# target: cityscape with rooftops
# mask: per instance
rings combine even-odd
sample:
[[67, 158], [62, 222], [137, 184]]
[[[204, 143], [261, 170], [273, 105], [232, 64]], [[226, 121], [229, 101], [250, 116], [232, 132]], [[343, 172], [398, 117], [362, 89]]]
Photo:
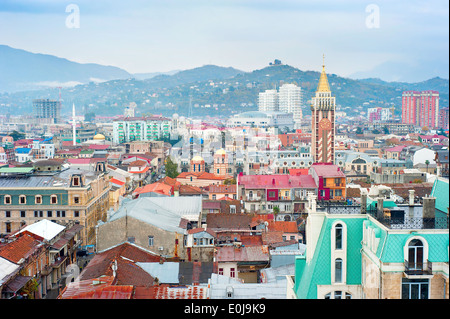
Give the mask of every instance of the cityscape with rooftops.
[[[158, 66], [143, 63], [131, 37], [126, 65], [137, 64], [134, 74], [110, 65], [115, 57], [111, 48], [102, 51], [102, 64], [82, 63], [31, 52], [0, 45], [0, 276], [0, 299], [125, 299], [240, 300], [282, 299], [287, 300], [330, 299], [380, 300], [449, 299], [449, 108], [448, 73], [439, 73], [442, 57], [432, 59], [427, 73], [417, 65], [388, 61], [367, 71], [367, 63], [382, 56], [375, 48], [359, 57], [347, 56], [340, 45], [315, 38], [312, 58], [301, 49], [290, 56], [291, 44], [278, 34], [280, 47], [263, 54], [265, 66], [257, 70], [241, 49], [225, 51], [242, 70], [209, 64], [193, 68], [179, 64], [193, 56], [186, 46], [186, 57], [174, 58], [170, 43], [156, 37], [163, 48], [149, 50], [145, 60], [156, 59]], [[319, 4], [268, 1], [256, 9], [254, 2], [243, 0], [243, 7], [231, 2], [225, 9], [219, 4], [204, 5], [217, 15], [216, 6], [236, 14], [237, 23], [248, 26], [239, 16], [251, 8], [255, 15], [277, 12], [284, 18], [304, 15], [297, 9], [328, 11]], [[67, 17], [61, 35], [50, 34], [53, 39], [73, 38], [88, 42], [92, 16], [100, 15], [89, 3], [81, 1], [66, 7], [60, 15]], [[362, 21], [357, 34], [373, 38], [376, 31], [391, 32], [389, 5], [373, 4], [360, 9], [346, 8], [349, 15]], [[211, 43], [210, 59], [226, 60], [215, 52], [217, 38], [229, 41], [239, 34], [216, 30], [220, 22], [209, 22], [218, 35], [203, 31]], [[45, 15], [61, 9], [50, 1], [29, 7]], [[0, 4], [0, 21], [10, 11], [19, 18], [25, 13], [7, 4]], [[441, 14], [421, 7], [419, 16], [425, 20]], [[246, 43], [247, 52], [259, 61], [258, 51]], [[404, 17], [415, 17], [419, 14], [405, 5]], [[136, 1], [130, 1], [130, 8], [149, 9]], [[167, 12], [165, 7], [150, 0], [153, 9]], [[191, 302], [185, 312], [201, 311]], [[136, 14], [127, 10], [123, 13], [144, 23]], [[123, 9], [112, 0], [110, 12]], [[416, 59], [400, 50], [404, 61]], [[448, 27], [435, 22], [438, 29], [448, 32]], [[339, 10], [327, 0], [329, 10]], [[342, 68], [352, 68], [356, 68], [348, 75]], [[448, 4], [443, 7], [448, 23]], [[17, 27], [17, 38], [25, 37]], [[159, 67], [175, 71], [157, 72]], [[84, 62], [83, 50], [76, 52]], [[194, 1], [193, 8], [205, 9]], [[303, 28], [313, 28], [318, 20]], [[288, 60], [302, 67], [287, 65]], [[159, 58], [159, 50], [168, 50]]]

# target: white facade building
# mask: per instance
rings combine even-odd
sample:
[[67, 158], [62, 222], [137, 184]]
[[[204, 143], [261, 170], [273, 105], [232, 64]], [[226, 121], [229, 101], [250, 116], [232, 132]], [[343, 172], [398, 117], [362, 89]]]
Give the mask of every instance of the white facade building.
[[302, 108], [301, 110], [302, 102], [302, 93], [300, 87], [294, 84], [284, 84], [280, 87], [278, 96], [279, 108], [280, 112], [288, 113], [292, 113], [294, 122], [299, 126], [302, 118]]
[[258, 110], [263, 112], [270, 111], [279, 111], [278, 94], [277, 90], [266, 90], [265, 92], [261, 92], [259, 93], [258, 106]]

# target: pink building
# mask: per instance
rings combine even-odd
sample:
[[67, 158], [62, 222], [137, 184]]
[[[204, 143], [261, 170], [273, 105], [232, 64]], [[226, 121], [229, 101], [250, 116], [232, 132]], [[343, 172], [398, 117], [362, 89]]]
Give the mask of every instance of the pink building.
[[427, 90], [429, 91], [405, 91], [402, 95], [402, 123], [409, 124], [413, 124], [422, 127], [426, 126], [429, 128], [438, 128], [439, 108], [439, 91]]

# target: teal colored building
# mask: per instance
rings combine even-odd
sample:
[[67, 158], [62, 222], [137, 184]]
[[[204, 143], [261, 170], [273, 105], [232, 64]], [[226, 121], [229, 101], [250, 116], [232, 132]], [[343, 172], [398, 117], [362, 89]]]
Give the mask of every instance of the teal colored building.
[[[394, 223], [390, 225], [385, 217], [381, 222], [374, 216], [367, 214], [329, 214], [325, 212], [316, 211], [315, 204], [310, 200], [307, 207], [308, 215], [306, 226], [306, 255], [297, 256], [295, 262], [295, 274], [291, 286], [292, 290], [287, 298], [310, 299], [449, 299], [449, 244], [448, 215], [443, 216], [443, 210], [448, 209], [448, 181], [436, 181], [432, 194], [439, 195], [445, 199], [436, 200], [436, 219], [445, 219], [446, 223], [427, 223], [422, 222], [416, 214], [412, 218], [404, 217], [404, 224]], [[447, 196], [443, 194], [447, 184]], [[405, 215], [409, 214], [409, 210], [405, 210]], [[413, 212], [417, 213], [417, 207]]]

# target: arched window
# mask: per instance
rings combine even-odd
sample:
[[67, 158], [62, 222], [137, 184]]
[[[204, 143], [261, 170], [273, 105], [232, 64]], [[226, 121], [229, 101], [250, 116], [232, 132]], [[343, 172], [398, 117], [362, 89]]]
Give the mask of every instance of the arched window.
[[408, 265], [410, 270], [418, 270], [423, 268], [424, 246], [421, 240], [417, 239], [412, 239], [414, 240], [411, 240], [408, 246]]
[[343, 237], [343, 228], [342, 224], [337, 224], [335, 227], [335, 249], [340, 250], [342, 249]]

